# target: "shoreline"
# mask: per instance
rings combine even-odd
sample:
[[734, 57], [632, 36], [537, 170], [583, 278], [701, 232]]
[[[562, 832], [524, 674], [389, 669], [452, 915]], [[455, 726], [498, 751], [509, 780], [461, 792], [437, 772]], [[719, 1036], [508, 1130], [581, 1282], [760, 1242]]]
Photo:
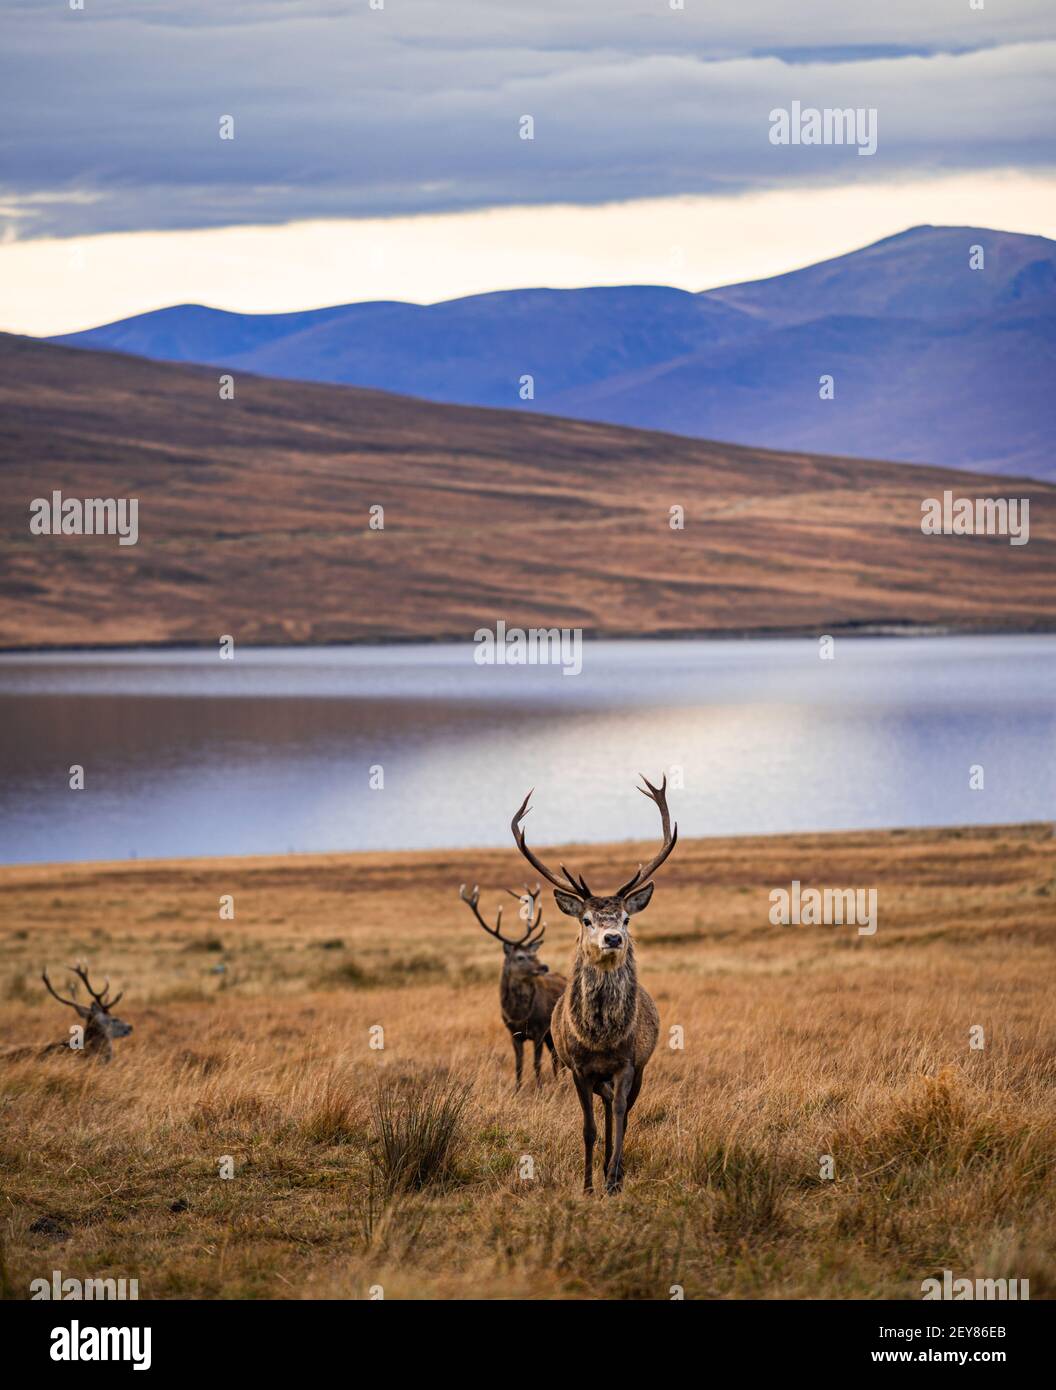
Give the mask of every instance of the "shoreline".
[[[212, 873], [231, 868], [250, 872], [291, 871], [314, 866], [322, 870], [347, 865], [370, 869], [394, 870], [435, 865], [437, 860], [459, 860], [471, 857], [476, 861], [509, 858], [521, 875], [520, 861], [514, 847], [469, 845], [377, 850], [329, 850], [143, 858], [0, 863], [0, 890], [22, 875], [67, 873], [118, 874], [187, 872], [195, 869]], [[753, 834], [679, 837], [679, 844], [713, 855], [727, 849], [761, 848], [777, 850], [807, 841], [829, 843], [835, 848], [889, 841], [938, 841], [1009, 834], [1042, 838], [1056, 838], [1056, 820], [1026, 821], [830, 830], [804, 830]], [[603, 862], [622, 857], [630, 859], [641, 840], [608, 840], [602, 841], [572, 841], [537, 847], [560, 857], [575, 857]]]
[[[1056, 618], [1050, 623], [1020, 627], [982, 627], [947, 624], [918, 624], [897, 622], [825, 624], [779, 628], [678, 630], [607, 633], [582, 630], [584, 643], [665, 641], [676, 642], [741, 642], [816, 639], [824, 635], [847, 639], [864, 638], [910, 639], [960, 637], [1032, 637], [1056, 635]], [[297, 651], [374, 648], [383, 649], [413, 646], [472, 645], [472, 637], [463, 632], [458, 634], [373, 636], [335, 641], [289, 641], [258, 643], [236, 642], [236, 651]], [[106, 653], [215, 652], [216, 642], [167, 640], [157, 642], [56, 644], [0, 645], [0, 657], [45, 654]]]

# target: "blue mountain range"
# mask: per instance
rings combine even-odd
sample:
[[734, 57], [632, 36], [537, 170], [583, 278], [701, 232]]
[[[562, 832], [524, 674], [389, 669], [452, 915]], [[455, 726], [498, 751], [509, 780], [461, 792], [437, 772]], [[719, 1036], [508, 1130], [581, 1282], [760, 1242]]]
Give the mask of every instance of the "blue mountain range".
[[921, 226], [837, 258], [776, 277], [697, 293], [659, 286], [518, 290], [479, 295], [426, 306], [397, 302], [368, 302], [279, 315], [243, 315], [197, 305], [177, 305], [51, 340], [75, 346], [124, 352], [158, 360], [212, 364], [262, 375], [370, 387], [440, 401], [541, 411], [745, 444], [1056, 478], [1056, 241], [981, 228]]

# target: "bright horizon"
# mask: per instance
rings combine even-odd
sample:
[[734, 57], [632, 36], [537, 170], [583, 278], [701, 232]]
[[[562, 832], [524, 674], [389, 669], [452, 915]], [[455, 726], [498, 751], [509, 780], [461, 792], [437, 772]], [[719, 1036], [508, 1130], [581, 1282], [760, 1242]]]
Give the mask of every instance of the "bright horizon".
[[0, 276], [5, 288], [0, 330], [40, 337], [73, 332], [176, 304], [195, 303], [242, 313], [282, 313], [340, 304], [392, 299], [425, 304], [476, 294], [521, 288], [656, 284], [697, 291], [773, 276], [855, 250], [919, 224], [976, 226], [1056, 238], [1056, 177], [1040, 172], [996, 170], [842, 186], [785, 188], [738, 194], [639, 199], [593, 206], [554, 204], [396, 217], [298, 220], [276, 225], [251, 225], [12, 240], [0, 245]]

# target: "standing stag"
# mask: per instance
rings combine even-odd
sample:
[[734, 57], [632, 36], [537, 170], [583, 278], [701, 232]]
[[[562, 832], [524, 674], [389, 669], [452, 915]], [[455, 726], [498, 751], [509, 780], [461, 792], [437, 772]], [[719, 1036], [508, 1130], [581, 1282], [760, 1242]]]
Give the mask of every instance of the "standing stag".
[[[527, 1038], [534, 1043], [534, 1069], [537, 1088], [541, 1086], [541, 1063], [544, 1045], [550, 1052], [555, 1078], [558, 1066], [550, 1025], [555, 1005], [567, 983], [562, 976], [550, 974], [548, 967], [537, 958], [545, 933], [545, 924], [540, 928], [542, 911], [539, 899], [541, 890], [538, 884], [534, 890], [525, 889], [523, 901], [530, 902], [526, 930], [518, 941], [510, 941], [501, 934], [502, 908], [498, 909], [494, 928], [489, 925], [479, 911], [479, 889], [476, 885], [468, 895], [464, 884], [460, 889], [460, 897], [470, 908], [480, 925], [503, 945], [504, 963], [500, 983], [500, 1002], [503, 1020], [510, 1033], [515, 1053], [515, 1091], [519, 1090], [522, 1080], [524, 1043]], [[516, 899], [517, 894], [507, 890]]]
[[133, 1026], [112, 1015], [110, 1011], [123, 997], [123, 991], [112, 999], [107, 999], [110, 983], [108, 978], [102, 992], [98, 993], [92, 989], [87, 973], [82, 965], [69, 968], [82, 981], [92, 1000], [91, 1006], [86, 1007], [57, 993], [49, 980], [46, 969], [42, 972], [42, 980], [49, 992], [61, 1003], [73, 1008], [84, 1021], [83, 1046], [74, 1050], [68, 1041], [56, 1042], [43, 1049], [40, 1056], [59, 1051], [80, 1050], [86, 1056], [109, 1063], [112, 1055], [112, 1039], [128, 1036]]
[[661, 813], [663, 845], [656, 855], [610, 896], [595, 896], [581, 875], [577, 878], [562, 865], [560, 876], [551, 871], [527, 846], [521, 823], [529, 810], [530, 792], [510, 822], [515, 842], [527, 861], [555, 887], [555, 899], [562, 912], [580, 919], [580, 931], [571, 983], [557, 1003], [550, 1023], [559, 1060], [571, 1070], [583, 1112], [584, 1193], [593, 1192], [594, 1095], [601, 1095], [605, 1112], [605, 1190], [614, 1194], [622, 1188], [625, 1123], [641, 1087], [644, 1070], [658, 1040], [659, 1016], [653, 1000], [638, 983], [628, 919], [648, 905], [655, 885], [648, 880], [670, 854], [677, 840], [677, 827], [671, 826], [666, 797], [666, 776], [658, 789], [643, 776], [644, 787], [637, 788], [655, 802]]

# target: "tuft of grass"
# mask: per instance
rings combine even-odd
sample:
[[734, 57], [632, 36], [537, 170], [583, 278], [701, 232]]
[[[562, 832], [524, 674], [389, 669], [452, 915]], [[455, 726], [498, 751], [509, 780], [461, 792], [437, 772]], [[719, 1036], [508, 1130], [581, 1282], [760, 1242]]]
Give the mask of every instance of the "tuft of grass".
[[334, 968], [327, 977], [330, 982], [338, 985], [355, 988], [367, 988], [372, 982], [369, 971], [354, 958], [349, 957]]
[[452, 1154], [461, 1138], [465, 1113], [471, 1089], [470, 1083], [451, 1079], [445, 1071], [439, 1070], [425, 1076], [416, 1075], [379, 1081], [371, 1109], [375, 1142], [372, 1158], [386, 1191], [419, 1190], [448, 1180], [452, 1173]]
[[337, 1081], [330, 1075], [320, 1096], [302, 1115], [299, 1125], [300, 1134], [310, 1143], [330, 1148], [363, 1139], [365, 1127], [362, 1121], [359, 1094], [347, 1080]]
[[696, 1179], [712, 1190], [715, 1196], [712, 1217], [713, 1229], [725, 1245], [734, 1247], [746, 1241], [779, 1235], [786, 1226], [786, 1200], [792, 1185], [787, 1169], [774, 1150], [769, 1153], [736, 1143], [698, 1147], [693, 1164]]

